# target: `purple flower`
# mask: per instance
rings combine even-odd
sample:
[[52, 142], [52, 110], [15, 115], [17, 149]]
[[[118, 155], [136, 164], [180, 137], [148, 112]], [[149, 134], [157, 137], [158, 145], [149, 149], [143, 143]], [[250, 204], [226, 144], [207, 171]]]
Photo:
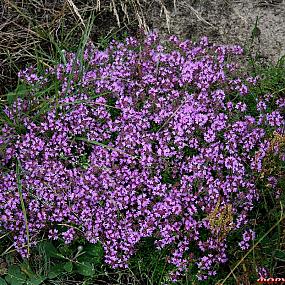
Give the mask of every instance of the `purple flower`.
[[240, 243], [239, 241], [239, 245], [243, 251], [244, 250], [245, 250], [249, 248], [250, 246], [250, 241], [254, 240], [255, 238], [255, 232], [250, 229], [250, 230], [245, 231], [243, 234], [243, 239]]
[[[0, 179], [0, 228], [13, 235], [15, 248], [23, 255], [27, 256], [25, 218], [22, 212], [18, 186], [20, 180], [23, 197], [27, 210], [30, 241], [33, 246], [45, 233], [50, 239], [63, 239], [65, 243], [70, 243], [78, 237], [83, 237], [90, 242], [102, 244], [105, 252], [105, 262], [115, 268], [128, 266], [128, 261], [135, 252], [136, 246], [144, 237], [156, 237], [155, 246], [160, 249], [170, 245], [172, 250], [168, 255], [168, 260], [175, 268], [169, 275], [174, 280], [178, 280], [191, 264], [197, 267], [199, 280], [205, 280], [210, 276], [214, 276], [218, 265], [227, 262], [227, 237], [231, 232], [242, 229], [251, 223], [249, 218], [255, 202], [259, 200], [259, 191], [256, 186], [257, 173], [262, 171], [263, 163], [270, 145], [268, 134], [284, 125], [282, 114], [283, 102], [280, 98], [275, 110], [267, 111], [264, 98], [255, 104], [262, 114], [249, 116], [246, 98], [250, 88], [244, 82], [255, 84], [255, 79], [236, 78], [242, 49], [238, 46], [210, 45], [205, 37], [199, 42], [181, 41], [172, 35], [166, 45], [161, 43], [156, 33], [151, 33], [143, 39], [128, 38], [122, 43], [113, 41], [105, 51], [99, 51], [90, 42], [86, 47], [81, 64], [75, 53], [64, 52], [66, 63], [61, 63], [46, 70], [44, 75], [39, 74], [35, 66], [19, 72], [20, 79], [33, 87], [30, 95], [15, 101], [13, 105], [3, 110], [13, 123], [1, 126], [0, 141], [1, 145], [0, 162], [1, 166]], [[224, 209], [231, 209], [232, 221], [231, 230], [222, 237], [217, 234], [220, 230], [210, 230], [211, 224], [207, 218], [213, 212], [218, 220]], [[60, 88], [56, 98], [44, 91], [40, 102], [34, 94], [49, 84], [56, 82]], [[255, 234], [250, 230], [244, 232], [240, 247], [247, 250]], [[49, 101], [49, 110], [41, 112], [42, 99]], [[19, 161], [21, 165], [20, 173], [16, 172], [16, 165]], [[273, 177], [268, 181], [273, 184], [277, 181]], [[191, 247], [194, 243], [198, 247], [192, 252]], [[37, 115], [34, 121], [30, 114]], [[207, 238], [201, 238], [207, 231]], [[16, 126], [23, 126], [20, 131]]]

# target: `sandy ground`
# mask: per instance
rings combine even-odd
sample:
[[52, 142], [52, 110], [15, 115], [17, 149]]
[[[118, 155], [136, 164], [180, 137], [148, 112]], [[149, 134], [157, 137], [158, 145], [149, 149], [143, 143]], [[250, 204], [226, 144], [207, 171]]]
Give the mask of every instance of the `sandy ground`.
[[[170, 32], [178, 35], [184, 38], [198, 38], [201, 36], [207, 35], [212, 42], [223, 43], [239, 43], [250, 46], [255, 50], [260, 52], [260, 55], [266, 60], [276, 62], [278, 58], [285, 54], [285, 0], [244, 0], [238, 1], [230, 0], [226, 1], [220, 0], [176, 0], [176, 9], [171, 5], [169, 5], [169, 24]], [[169, 33], [166, 23], [165, 18], [160, 17], [160, 11], [154, 9], [149, 18], [152, 28], [158, 29], [165, 34]], [[251, 39], [253, 30], [255, 35], [253, 46]]]

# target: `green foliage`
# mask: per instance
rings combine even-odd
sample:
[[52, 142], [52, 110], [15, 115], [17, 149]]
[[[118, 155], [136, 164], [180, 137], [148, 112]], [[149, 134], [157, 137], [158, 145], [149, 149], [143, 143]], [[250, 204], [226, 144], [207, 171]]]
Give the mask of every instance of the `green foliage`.
[[[82, 243], [79, 245], [76, 243], [69, 245], [64, 244], [60, 242], [54, 243], [50, 241], [43, 240], [38, 245], [31, 258], [31, 264], [26, 260], [21, 263], [9, 265], [7, 273], [4, 278], [0, 278], [0, 285], [4, 284], [13, 285], [36, 285], [45, 284], [44, 281], [52, 280], [56, 281], [69, 276], [78, 280], [84, 281], [86, 278], [95, 277], [96, 273], [100, 272], [100, 267], [103, 263], [104, 252], [101, 244]], [[46, 267], [46, 271], [42, 269]]]
[[42, 284], [45, 279], [44, 277], [33, 277], [27, 280], [27, 285], [38, 285]]
[[83, 247], [83, 253], [85, 253], [81, 255], [81, 257], [82, 258], [78, 257], [79, 262], [80, 260], [85, 261], [82, 259], [83, 257], [87, 259], [88, 259], [94, 263], [95, 264], [100, 264], [102, 261], [104, 254], [104, 252], [102, 247], [99, 243], [97, 244], [89, 244]]
[[7, 103], [11, 105], [17, 98], [22, 98], [27, 94], [29, 93], [28, 87], [25, 84], [21, 83], [22, 84], [18, 84], [16, 90], [12, 92], [7, 93], [6, 95]]
[[90, 262], [83, 261], [79, 263], [77, 263], [75, 269], [76, 267], [76, 272], [77, 272], [82, 275], [85, 276], [90, 277], [94, 275], [95, 273], [94, 264], [93, 264]]
[[48, 241], [44, 241], [40, 243], [38, 247], [42, 248], [41, 249], [44, 253], [47, 258], [53, 258], [51, 257], [60, 258], [64, 256], [60, 254], [59, 254], [57, 249], [56, 248], [53, 244], [52, 242]]
[[130, 269], [137, 277], [142, 283], [147, 284], [160, 284], [163, 280], [165, 281], [167, 277], [167, 273], [172, 269], [171, 265], [167, 263], [166, 259], [166, 255], [169, 248], [166, 248], [161, 251], [157, 250], [154, 245], [155, 238], [145, 238], [137, 248], [137, 254], [131, 259], [130, 264]]
[[63, 265], [64, 267], [64, 263], [58, 263], [50, 267], [50, 270], [47, 276], [48, 279], [53, 279], [57, 277], [62, 274], [63, 274], [64, 270]]
[[6, 280], [0, 277], [0, 285], [7, 285], [7, 282], [5, 281]]
[[64, 270], [69, 273], [71, 273], [73, 268], [73, 263], [70, 261], [66, 262], [63, 266]]
[[8, 268], [8, 272], [5, 278], [8, 284], [13, 285], [20, 285], [25, 284], [26, 280], [26, 275], [21, 271], [20, 267], [16, 265], [13, 265]]
[[82, 246], [81, 245], [76, 248], [76, 245], [68, 245], [62, 244], [57, 248], [50, 242], [45, 241], [41, 245], [46, 252], [46, 256], [53, 260], [54, 265], [50, 269], [48, 274], [48, 278], [53, 279], [61, 275], [66, 273], [73, 274], [77, 274], [89, 277], [94, 276], [95, 272], [95, 267], [102, 263], [102, 259], [104, 254], [102, 246], [99, 243], [95, 244], [86, 244]]

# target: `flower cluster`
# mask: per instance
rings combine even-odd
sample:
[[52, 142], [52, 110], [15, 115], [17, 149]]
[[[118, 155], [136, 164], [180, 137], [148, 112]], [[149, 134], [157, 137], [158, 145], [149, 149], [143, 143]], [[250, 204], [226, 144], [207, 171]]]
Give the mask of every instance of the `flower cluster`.
[[[16, 100], [13, 105], [4, 110], [8, 119], [1, 132], [0, 142], [4, 149], [0, 157], [1, 168], [0, 181], [0, 229], [13, 234], [15, 247], [23, 255], [27, 254], [27, 243], [34, 244], [44, 231], [50, 239], [63, 239], [67, 244], [80, 235], [92, 243], [101, 242], [105, 251], [105, 262], [114, 267], [126, 267], [129, 259], [135, 252], [136, 246], [143, 238], [154, 237], [157, 248], [170, 247], [169, 262], [177, 268], [172, 273], [173, 279], [177, 278], [187, 270], [191, 264], [196, 267], [201, 280], [216, 274], [217, 265], [227, 262], [227, 236], [234, 231], [250, 226], [249, 214], [260, 195], [255, 183], [256, 173], [260, 170], [269, 145], [267, 129], [278, 131], [284, 124], [283, 114], [284, 102], [277, 102], [275, 110], [267, 110], [266, 103], [252, 100], [255, 96], [249, 92], [251, 84], [256, 84], [257, 78], [243, 77], [239, 70], [238, 60], [243, 51], [239, 46], [221, 46], [209, 44], [206, 37], [197, 43], [179, 40], [173, 35], [162, 45], [156, 33], [151, 33], [142, 39], [128, 38], [122, 43], [113, 41], [107, 49], [101, 52], [89, 44], [81, 57], [74, 53], [65, 53], [66, 62], [47, 69], [44, 75], [37, 75], [36, 69], [31, 68], [18, 74], [21, 79], [32, 86], [34, 91], [26, 97]], [[249, 102], [255, 102], [255, 116], [248, 112]], [[27, 213], [26, 220], [21, 207], [21, 194]], [[223, 225], [224, 218], [229, 227]], [[211, 227], [209, 217], [214, 221]]]
[[243, 251], [244, 250], [245, 250], [249, 248], [250, 246], [250, 241], [255, 239], [255, 232], [251, 230], [250, 230], [243, 232], [243, 239], [240, 243], [239, 241], [239, 245]]

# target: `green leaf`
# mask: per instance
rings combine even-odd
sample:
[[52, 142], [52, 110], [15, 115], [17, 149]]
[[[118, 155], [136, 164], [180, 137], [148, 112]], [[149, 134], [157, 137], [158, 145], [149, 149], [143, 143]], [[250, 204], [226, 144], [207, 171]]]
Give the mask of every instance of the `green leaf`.
[[50, 279], [53, 279], [57, 277], [64, 272], [63, 264], [61, 263], [59, 264], [57, 264], [51, 267], [47, 277]]
[[65, 263], [63, 267], [66, 272], [71, 273], [73, 268], [73, 265], [71, 261], [69, 261]]
[[53, 242], [48, 241], [45, 241], [41, 242], [40, 246], [48, 258], [57, 257], [55, 258], [65, 259], [65, 257], [61, 254], [60, 254], [56, 248], [52, 243]]
[[23, 97], [28, 91], [27, 86], [24, 84], [19, 84], [14, 92], [10, 92], [5, 96], [7, 96], [7, 100], [8, 104], [12, 104], [18, 97]]
[[53, 244], [49, 241], [42, 241], [39, 245], [46, 255], [46, 256], [50, 258], [51, 257], [55, 257], [57, 254], [58, 253], [57, 250]]
[[99, 243], [95, 243], [97, 244], [89, 244], [83, 247], [83, 251], [81, 255], [77, 258], [77, 261], [81, 263], [88, 262], [90, 262], [94, 264], [95, 265], [101, 264], [104, 256], [104, 251], [102, 245]]
[[28, 262], [26, 261], [24, 261], [24, 262], [20, 264], [20, 267], [21, 271], [29, 277], [33, 277], [34, 275], [33, 271], [32, 271]]
[[88, 262], [82, 262], [77, 264], [76, 263], [76, 268], [78, 273], [84, 276], [85, 276], [89, 277], [94, 275], [95, 274], [94, 265], [93, 267], [92, 263]]
[[95, 243], [97, 244], [89, 244], [84, 247], [84, 252], [85, 250], [86, 254], [92, 257], [92, 262], [95, 262], [97, 258], [98, 262], [100, 262], [104, 256], [104, 251], [102, 245], [99, 243]]
[[280, 250], [276, 250], [274, 255], [276, 259], [278, 259], [284, 261], [285, 261], [285, 251]]
[[0, 285], [7, 285], [7, 283], [4, 279], [0, 277]]
[[28, 280], [27, 281], [27, 285], [38, 285], [42, 284], [42, 283], [45, 279], [45, 277], [40, 276], [36, 276], [34, 277], [33, 277]]
[[21, 272], [20, 267], [15, 265], [13, 265], [8, 268], [8, 272], [5, 278], [8, 283], [8, 284], [13, 285], [20, 285], [25, 284], [26, 280], [26, 278], [25, 274]]
[[61, 254], [65, 256], [70, 256], [72, 254], [72, 250], [71, 247], [66, 245], [67, 244], [62, 244], [58, 249]]
[[8, 104], [10, 104], [11, 105], [14, 101], [16, 96], [15, 92], [10, 92], [5, 96], [7, 96], [7, 100]]

